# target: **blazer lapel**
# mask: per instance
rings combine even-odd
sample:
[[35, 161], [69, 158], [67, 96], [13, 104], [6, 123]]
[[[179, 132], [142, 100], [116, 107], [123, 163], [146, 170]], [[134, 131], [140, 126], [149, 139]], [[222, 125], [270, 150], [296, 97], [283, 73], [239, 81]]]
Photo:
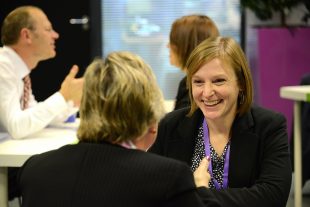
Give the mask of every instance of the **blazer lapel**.
[[229, 187], [251, 186], [249, 185], [255, 174], [256, 168], [255, 163], [257, 163], [258, 155], [259, 138], [257, 134], [253, 133], [254, 121], [251, 112], [248, 112], [247, 114], [241, 117], [236, 118], [233, 124], [230, 152], [229, 178]]
[[[177, 128], [177, 136], [178, 140], [174, 143], [172, 144], [176, 146], [174, 148], [178, 151], [174, 153], [177, 154], [178, 158], [185, 161], [190, 165], [191, 165], [191, 159], [193, 154], [195, 142], [195, 140], [198, 135], [198, 129], [200, 126], [202, 122], [203, 118], [203, 116], [200, 110], [197, 110], [191, 117], [187, 117], [187, 116], [182, 120], [180, 122]], [[180, 152], [184, 152], [181, 155]]]
[[[251, 186], [251, 182], [254, 178], [256, 169], [255, 163], [257, 163], [258, 156], [259, 136], [253, 132], [254, 123], [251, 111], [243, 116], [236, 118], [233, 124], [230, 153], [229, 178], [228, 185], [230, 187]], [[193, 153], [196, 138], [198, 133], [198, 129], [201, 125], [203, 118], [202, 111], [198, 110], [190, 117], [186, 117], [179, 122], [177, 128], [176, 127], [177, 132], [173, 138], [169, 142], [169, 156], [181, 160], [186, 161], [189, 166], [191, 165], [191, 160]]]

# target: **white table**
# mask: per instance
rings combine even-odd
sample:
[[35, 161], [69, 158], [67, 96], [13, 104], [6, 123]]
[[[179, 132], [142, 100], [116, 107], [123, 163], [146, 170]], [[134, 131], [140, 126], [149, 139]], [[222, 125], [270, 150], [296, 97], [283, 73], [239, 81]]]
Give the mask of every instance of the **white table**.
[[168, 99], [170, 100], [165, 100], [164, 103], [164, 105], [166, 113], [170, 112], [174, 109], [175, 101], [174, 99]]
[[56, 126], [56, 125], [48, 127], [39, 132], [32, 135], [21, 140], [14, 140], [8, 136], [5, 138], [0, 140], [0, 207], [8, 207], [8, 194], [7, 171], [7, 167], [19, 167], [32, 155], [44, 152], [55, 149], [67, 144], [75, 143], [77, 142], [76, 131], [78, 126], [79, 120], [74, 123], [67, 123]]
[[280, 96], [283, 98], [294, 100], [294, 172], [295, 174], [294, 179], [295, 183], [294, 196], [294, 203], [296, 207], [301, 207], [302, 205], [302, 159], [301, 155], [302, 151], [301, 144], [301, 122], [300, 124], [301, 116], [300, 112], [301, 110], [301, 103], [302, 101], [306, 102], [310, 102], [310, 86], [306, 85], [307, 86], [289, 86], [281, 87], [280, 90]]

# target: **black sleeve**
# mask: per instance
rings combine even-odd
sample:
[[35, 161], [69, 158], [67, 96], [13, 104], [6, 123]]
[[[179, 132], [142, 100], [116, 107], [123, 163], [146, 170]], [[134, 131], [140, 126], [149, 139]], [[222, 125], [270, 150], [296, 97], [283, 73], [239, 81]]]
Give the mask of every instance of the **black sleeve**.
[[178, 206], [179, 207], [197, 207], [201, 206], [208, 207], [219, 207], [221, 206], [215, 197], [209, 195], [205, 195], [201, 197], [198, 193], [198, 190], [195, 185], [193, 175], [189, 167], [184, 164], [180, 164], [179, 167], [175, 167], [175, 177], [174, 175], [173, 181], [169, 187], [169, 191], [167, 195], [168, 200], [167, 202], [167, 206], [172, 207]]
[[190, 106], [190, 103], [189, 92], [186, 86], [186, 77], [182, 79], [179, 84], [177, 93], [176, 98], [176, 100], [174, 110], [176, 110]]

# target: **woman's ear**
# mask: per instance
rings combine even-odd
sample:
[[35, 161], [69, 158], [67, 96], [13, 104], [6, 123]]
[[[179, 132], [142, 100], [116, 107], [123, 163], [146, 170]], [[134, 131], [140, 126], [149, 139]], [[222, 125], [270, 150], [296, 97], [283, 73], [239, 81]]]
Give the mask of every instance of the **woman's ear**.
[[158, 123], [153, 123], [152, 125], [151, 123], [147, 130], [145, 134], [138, 138], [133, 141], [137, 148], [142, 150], [147, 151], [147, 149], [151, 147], [151, 146], [155, 141], [157, 135]]
[[157, 133], [157, 126], [151, 126], [148, 131], [150, 132], [148, 133], [155, 134]]

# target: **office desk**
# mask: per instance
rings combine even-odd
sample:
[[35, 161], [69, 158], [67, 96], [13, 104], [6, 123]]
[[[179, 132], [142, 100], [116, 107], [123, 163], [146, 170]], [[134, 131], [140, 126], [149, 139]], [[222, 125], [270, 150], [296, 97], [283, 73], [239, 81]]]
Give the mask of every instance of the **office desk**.
[[164, 103], [164, 105], [166, 113], [168, 113], [172, 111], [174, 109], [175, 101], [174, 99], [168, 99], [170, 100], [165, 100]]
[[306, 85], [308, 86], [289, 86], [281, 87], [280, 90], [280, 97], [288, 99], [294, 100], [294, 169], [295, 175], [294, 179], [295, 183], [294, 196], [294, 200], [295, 206], [301, 207], [302, 205], [302, 161], [301, 152], [302, 148], [301, 147], [301, 122], [300, 124], [301, 116], [300, 112], [301, 110], [301, 101], [310, 102], [310, 86]]
[[77, 141], [76, 132], [78, 125], [78, 120], [74, 123], [67, 123], [48, 127], [39, 132], [25, 138], [21, 140], [14, 140], [9, 137], [0, 140], [0, 207], [8, 207], [7, 167], [19, 167], [32, 155], [44, 152], [55, 149], [67, 144], [76, 143]]

